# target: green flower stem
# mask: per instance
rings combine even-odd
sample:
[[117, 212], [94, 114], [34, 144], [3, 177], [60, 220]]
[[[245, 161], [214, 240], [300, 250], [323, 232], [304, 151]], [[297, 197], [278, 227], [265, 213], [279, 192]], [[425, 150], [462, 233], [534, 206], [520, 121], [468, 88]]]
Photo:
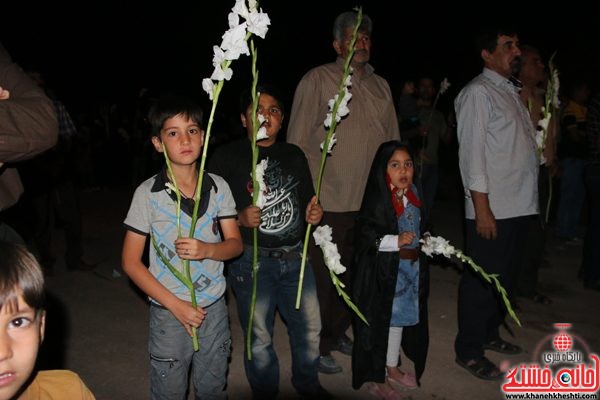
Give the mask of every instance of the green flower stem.
[[[350, 73], [350, 64], [355, 51], [355, 45], [358, 34], [358, 30], [362, 22], [362, 9], [360, 6], [357, 10], [357, 20], [353, 30], [352, 38], [349, 47], [349, 51], [344, 63], [344, 71], [338, 87], [338, 95], [332, 110], [332, 115], [331, 124], [324, 140], [320, 167], [317, 179], [315, 204], [318, 204], [326, 159], [328, 154], [329, 144], [334, 133], [337, 125], [336, 117], [339, 106], [344, 96], [345, 83]], [[312, 225], [308, 223], [303, 248], [296, 303], [296, 309], [299, 309], [300, 305], [307, 254], [307, 249], [310, 237], [310, 232]]]
[[339, 296], [341, 296], [346, 303], [357, 315], [365, 324], [369, 325], [367, 320], [357, 307], [350, 299], [349, 295], [342, 289], [346, 286], [339, 279], [335, 273], [330, 269], [329, 271], [331, 279], [334, 285]]
[[460, 250], [456, 250], [454, 255], [463, 262], [465, 262], [478, 274], [486, 281], [494, 285], [496, 289], [500, 294], [504, 303], [509, 314], [512, 318], [518, 325], [518, 326], [522, 326], [521, 323], [513, 309], [509, 300], [505, 289], [501, 285], [497, 278], [498, 274], [488, 274], [479, 266], [473, 261], [471, 257], [467, 256]]
[[[552, 103], [556, 89], [554, 86], [554, 73], [555, 69], [553, 60], [557, 52], [554, 52], [549, 60], [549, 75], [546, 93], [545, 94], [544, 113], [549, 112], [551, 106], [554, 112], [555, 111]], [[552, 176], [549, 170], [548, 172], [549, 180], [549, 195], [546, 208], [545, 219], [545, 223], [548, 224], [553, 189], [552, 180]], [[543, 138], [544, 148], [547, 137], [547, 130], [548, 129], [544, 130]], [[540, 158], [543, 153], [543, 147], [540, 151]], [[558, 114], [554, 113], [555, 117]]]
[[[211, 110], [204, 139], [203, 150], [198, 175], [198, 179], [194, 196], [194, 205], [191, 223], [189, 233], [189, 237], [193, 239], [198, 218], [198, 212], [201, 194], [208, 147], [215, 112], [218, 101], [224, 82], [222, 79], [215, 86], [213, 90], [213, 97]], [[153, 245], [156, 250], [158, 255], [169, 269], [190, 291], [191, 302], [193, 307], [197, 309], [197, 301], [194, 287], [191, 279], [190, 260], [183, 261], [184, 275], [171, 265], [158, 246], [154, 237], [152, 237]], [[166, 163], [178, 196], [177, 206], [177, 217], [178, 237], [181, 237], [180, 222], [181, 205], [180, 192], [175, 180], [166, 151], [164, 152]], [[196, 328], [192, 327], [192, 335], [194, 351], [198, 351], [199, 347]], [[223, 70], [228, 69], [233, 60], [226, 60], [221, 65]], [[251, 33], [247, 32], [245, 40], [249, 39]]]
[[[252, 135], [252, 176], [253, 188], [252, 205], [255, 206], [260, 192], [260, 186], [256, 179], [256, 167], [258, 160], [257, 133], [260, 127], [257, 118], [257, 114], [259, 95], [257, 94], [258, 72], [256, 67], [257, 57], [257, 51], [252, 40], [250, 40], [250, 44], [252, 59], [252, 75], [253, 77], [251, 95], [252, 95], [252, 110], [251, 114], [253, 134]], [[251, 343], [253, 323], [253, 317], [255, 308], [257, 288], [258, 260], [258, 231], [255, 226], [253, 229], [253, 247], [252, 270], [253, 283], [246, 338], [246, 347], [248, 360], [252, 359]]]
[[[178, 238], [182, 238], [181, 227], [181, 192], [177, 184], [167, 152], [166, 148], [163, 143], [163, 152], [166, 164], [169, 174], [169, 178], [172, 182], [175, 190], [177, 201], [176, 215], [177, 225], [177, 230]], [[190, 265], [189, 260], [182, 260], [182, 265], [185, 272], [185, 276], [180, 274], [179, 275], [175, 274], [178, 279], [187, 286], [190, 291], [191, 302], [193, 307], [197, 309], [197, 301], [191, 278]], [[197, 328], [192, 326], [192, 336], [194, 351], [199, 351], [199, 345], [197, 335]], [[178, 272], [172, 265], [166, 264], [173, 273], [174, 270]], [[159, 255], [164, 262], [166, 259], [159, 249]], [[189, 237], [194, 237], [191, 233]]]
[[162, 143], [163, 153], [169, 176], [168, 178], [172, 181], [173, 185], [175, 188], [176, 197], [177, 201], [176, 218], [177, 226], [177, 233], [179, 239], [181, 236], [181, 222], [180, 218], [181, 214], [181, 193], [175, 178], [167, 151], [166, 147]]

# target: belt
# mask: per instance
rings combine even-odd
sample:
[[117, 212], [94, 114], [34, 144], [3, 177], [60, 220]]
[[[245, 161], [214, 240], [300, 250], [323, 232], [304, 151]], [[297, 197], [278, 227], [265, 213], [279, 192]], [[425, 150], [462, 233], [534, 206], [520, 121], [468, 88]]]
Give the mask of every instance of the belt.
[[[261, 257], [266, 257], [270, 258], [286, 260], [295, 259], [301, 258], [301, 253], [296, 245], [292, 247], [284, 248], [264, 248], [258, 247], [258, 255]], [[253, 247], [249, 246], [246, 246], [244, 250], [250, 254], [253, 254]]]
[[418, 259], [419, 255], [419, 249], [417, 248], [400, 248], [399, 253], [400, 260], [401, 259], [408, 259], [414, 262]]

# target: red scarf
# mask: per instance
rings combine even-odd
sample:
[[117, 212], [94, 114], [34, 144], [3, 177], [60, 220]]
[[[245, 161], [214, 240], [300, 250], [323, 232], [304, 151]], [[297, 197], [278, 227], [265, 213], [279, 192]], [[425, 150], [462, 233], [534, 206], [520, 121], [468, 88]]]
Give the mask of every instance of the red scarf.
[[[391, 198], [395, 211], [397, 217], [401, 216], [404, 211], [404, 205], [400, 189], [396, 187], [392, 184], [390, 179], [389, 174], [386, 173], [386, 183], [388, 188], [391, 192]], [[412, 190], [411, 186], [404, 194], [409, 202], [413, 204], [416, 207], [420, 208], [421, 204], [419, 200]]]

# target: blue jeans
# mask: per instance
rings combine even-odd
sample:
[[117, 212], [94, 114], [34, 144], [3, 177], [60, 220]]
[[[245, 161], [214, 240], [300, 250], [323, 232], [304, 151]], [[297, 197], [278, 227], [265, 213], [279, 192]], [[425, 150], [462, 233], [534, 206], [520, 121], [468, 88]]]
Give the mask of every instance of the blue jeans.
[[[279, 378], [279, 368], [278, 359], [273, 346], [273, 332], [275, 312], [277, 308], [287, 326], [292, 356], [292, 384], [299, 393], [307, 392], [319, 386], [318, 374], [319, 340], [321, 323], [314, 276], [310, 263], [306, 262], [300, 309], [295, 308], [301, 261], [301, 247], [293, 257], [277, 258], [259, 256], [259, 262], [256, 303], [254, 311], [251, 344], [252, 360], [248, 361], [246, 350], [244, 354], [245, 371], [255, 398], [273, 398], [278, 394]], [[242, 256], [229, 266], [229, 282], [236, 297], [239, 318], [246, 338], [252, 294], [252, 248], [247, 246]]]
[[577, 230], [581, 217], [581, 212], [584, 200], [585, 192], [584, 180], [583, 180], [585, 160], [576, 158], [567, 158], [562, 161], [563, 170], [563, 174], [561, 179], [560, 196], [557, 219], [557, 236], [564, 238], [574, 238], [577, 234]]
[[228, 359], [230, 355], [231, 341], [227, 307], [223, 297], [205, 309], [207, 313], [202, 325], [197, 329], [199, 344], [199, 351], [194, 353], [192, 339], [178, 320], [167, 309], [152, 305], [150, 309], [150, 321], [149, 350], [151, 362], [151, 398], [169, 400], [178, 399], [185, 400], [188, 387], [188, 379], [190, 364], [192, 368], [191, 375], [196, 399], [226, 399], [227, 395], [225, 390]]

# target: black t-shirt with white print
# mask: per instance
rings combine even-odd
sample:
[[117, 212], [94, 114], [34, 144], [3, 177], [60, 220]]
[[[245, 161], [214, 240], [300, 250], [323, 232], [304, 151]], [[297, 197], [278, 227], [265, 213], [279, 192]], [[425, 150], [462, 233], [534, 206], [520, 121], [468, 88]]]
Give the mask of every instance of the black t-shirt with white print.
[[[260, 247], [272, 248], [293, 245], [303, 240], [306, 228], [305, 215], [306, 206], [314, 193], [313, 185], [308, 164], [305, 156], [301, 149], [295, 145], [283, 142], [277, 142], [268, 147], [259, 147], [259, 153], [258, 162], [268, 157], [268, 163], [265, 175], [265, 181], [267, 188], [266, 203], [262, 209], [259, 230], [258, 242]], [[252, 195], [251, 168], [252, 158], [251, 143], [249, 139], [245, 138], [219, 147], [215, 151], [209, 162], [208, 171], [223, 177], [229, 183], [238, 211], [243, 209], [252, 204]], [[252, 245], [252, 229], [240, 226], [243, 242], [248, 245]]]

